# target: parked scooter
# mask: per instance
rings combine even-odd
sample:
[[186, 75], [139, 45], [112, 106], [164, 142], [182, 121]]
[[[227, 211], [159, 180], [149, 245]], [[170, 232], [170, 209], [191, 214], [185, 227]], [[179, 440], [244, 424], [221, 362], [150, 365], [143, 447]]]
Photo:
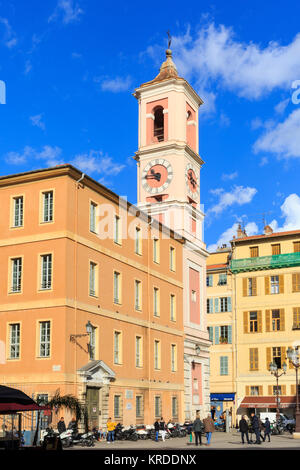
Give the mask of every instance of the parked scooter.
[[78, 433], [76, 430], [72, 429], [67, 429], [67, 430], [60, 434], [60, 437], [63, 447], [69, 447], [73, 445], [78, 445], [82, 446], [91, 447], [95, 445], [95, 438], [94, 433], [90, 431], [85, 433]]

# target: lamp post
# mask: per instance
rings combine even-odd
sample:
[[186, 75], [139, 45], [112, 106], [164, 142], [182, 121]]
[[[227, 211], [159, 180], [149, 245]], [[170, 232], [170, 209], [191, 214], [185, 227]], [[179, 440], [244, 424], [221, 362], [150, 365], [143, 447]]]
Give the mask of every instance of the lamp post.
[[87, 351], [78, 343], [77, 338], [88, 336], [90, 337], [91, 334], [93, 329], [93, 326], [89, 320], [86, 325], [86, 329], [87, 333], [83, 334], [71, 334], [70, 337], [70, 341], [75, 343], [82, 349], [86, 352], [90, 353], [90, 340], [89, 343], [87, 345]]
[[297, 346], [294, 348], [289, 347], [287, 351], [287, 356], [288, 358], [292, 363], [296, 370], [296, 414], [295, 419], [296, 417], [295, 431], [296, 433], [300, 433], [300, 418], [299, 397], [299, 393], [298, 374], [298, 370], [300, 366], [299, 347], [300, 346]]
[[278, 422], [280, 418], [280, 413], [279, 409], [280, 405], [279, 391], [279, 387], [278, 382], [279, 384], [279, 379], [282, 375], [286, 374], [287, 366], [285, 362], [282, 366], [282, 371], [283, 372], [279, 373], [279, 369], [276, 363], [274, 362], [270, 364], [270, 369], [271, 373], [276, 379], [276, 421]]

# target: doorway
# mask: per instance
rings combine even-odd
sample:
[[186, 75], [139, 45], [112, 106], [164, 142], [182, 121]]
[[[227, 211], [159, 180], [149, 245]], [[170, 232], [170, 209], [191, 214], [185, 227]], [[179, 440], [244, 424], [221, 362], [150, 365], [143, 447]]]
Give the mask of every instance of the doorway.
[[88, 412], [88, 424], [91, 430], [94, 427], [98, 427], [99, 425], [99, 392], [100, 388], [94, 387], [87, 387], [86, 392], [87, 414]]

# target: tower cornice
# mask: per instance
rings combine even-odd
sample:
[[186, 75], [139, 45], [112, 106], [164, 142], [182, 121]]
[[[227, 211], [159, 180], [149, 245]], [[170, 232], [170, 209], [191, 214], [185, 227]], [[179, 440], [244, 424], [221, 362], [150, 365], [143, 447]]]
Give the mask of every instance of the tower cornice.
[[140, 161], [144, 157], [146, 158], [153, 155], [154, 159], [156, 154], [161, 156], [165, 153], [169, 153], [173, 151], [178, 152], [184, 152], [200, 165], [200, 167], [205, 163], [202, 159], [197, 153], [192, 150], [190, 146], [183, 142], [184, 143], [175, 142], [170, 142], [155, 144], [139, 149], [135, 154], [133, 158], [137, 161]]

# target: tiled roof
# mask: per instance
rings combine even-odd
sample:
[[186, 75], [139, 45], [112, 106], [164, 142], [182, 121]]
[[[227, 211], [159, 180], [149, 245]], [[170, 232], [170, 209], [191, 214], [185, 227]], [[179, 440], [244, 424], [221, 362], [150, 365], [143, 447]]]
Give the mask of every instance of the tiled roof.
[[243, 241], [267, 238], [278, 237], [288, 235], [294, 235], [299, 234], [300, 237], [300, 229], [299, 230], [280, 232], [276, 232], [269, 234], [265, 234], [249, 236], [238, 238], [233, 238], [235, 239], [231, 240], [231, 243], [235, 242], [243, 242]]

